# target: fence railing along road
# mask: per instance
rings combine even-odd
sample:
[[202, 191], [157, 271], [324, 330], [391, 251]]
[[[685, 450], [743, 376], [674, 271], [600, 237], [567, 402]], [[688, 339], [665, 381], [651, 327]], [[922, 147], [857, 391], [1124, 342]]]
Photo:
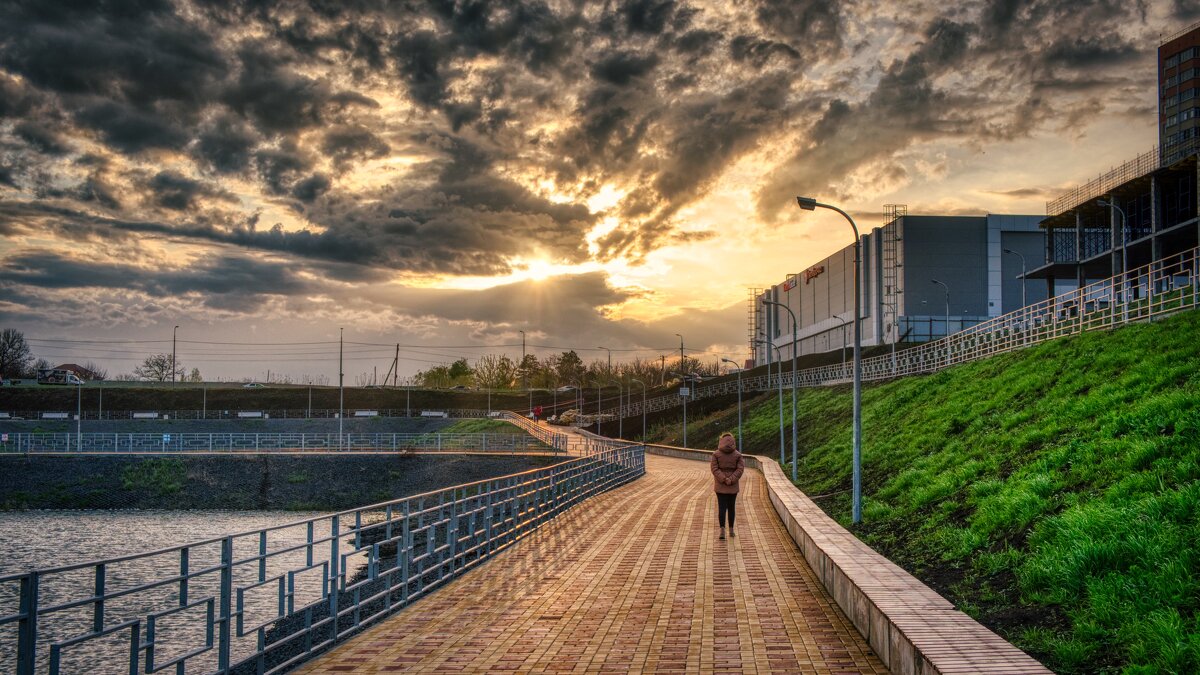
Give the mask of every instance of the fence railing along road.
[[599, 439], [551, 442], [583, 455], [549, 467], [432, 492], [278, 526], [148, 552], [0, 576], [0, 672], [32, 673], [118, 672], [151, 673], [173, 668], [176, 673], [279, 673], [425, 595], [510, 546], [581, 501], [635, 479], [645, 473], [644, 446]]
[[[931, 373], [941, 369], [1091, 330], [1106, 329], [1200, 307], [1200, 248], [1194, 248], [1145, 266], [1129, 270], [1128, 274], [1115, 276], [980, 323], [946, 337], [888, 355], [862, 359], [862, 381], [880, 381], [902, 376]], [[795, 373], [741, 377], [742, 391], [772, 391], [778, 389], [781, 376], [785, 389], [795, 380], [798, 387], [812, 387], [851, 382], [853, 364], [849, 362], [799, 370]], [[724, 381], [694, 388], [690, 400], [737, 393], [738, 380], [731, 378]], [[645, 402], [646, 412], [667, 410], [682, 405], [680, 396], [660, 396]], [[643, 404], [639, 401], [605, 410], [604, 415], [631, 417], [642, 415]]]
[[481, 433], [361, 433], [333, 434], [272, 433], [6, 433], [0, 436], [0, 454], [91, 453], [190, 453], [277, 452], [393, 452], [408, 451], [431, 452], [533, 452], [555, 449], [543, 440], [526, 434]]

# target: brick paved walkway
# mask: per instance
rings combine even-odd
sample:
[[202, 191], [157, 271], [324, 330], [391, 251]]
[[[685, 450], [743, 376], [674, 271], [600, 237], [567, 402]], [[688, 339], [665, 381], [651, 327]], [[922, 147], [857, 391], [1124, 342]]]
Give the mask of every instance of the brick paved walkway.
[[822, 673], [887, 672], [813, 575], [768, 502], [762, 475], [747, 470], [738, 503], [738, 538], [724, 541], [717, 540], [716, 507], [707, 465], [698, 462], [647, 455], [647, 475], [625, 487], [591, 499], [491, 561], [300, 669], [302, 673], [465, 672], [494, 671], [543, 672], [779, 672]]

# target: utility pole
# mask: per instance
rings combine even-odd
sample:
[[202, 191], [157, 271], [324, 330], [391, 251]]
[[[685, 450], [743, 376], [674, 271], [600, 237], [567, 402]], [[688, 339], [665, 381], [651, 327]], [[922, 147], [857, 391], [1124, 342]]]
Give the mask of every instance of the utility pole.
[[660, 387], [665, 385], [665, 373], [666, 375], [665, 366], [665, 355], [660, 355]]
[[344, 383], [343, 360], [343, 348], [344, 328], [339, 328], [339, 412], [338, 419], [339, 451], [343, 446], [343, 429], [344, 407]]
[[674, 334], [680, 338], [680, 355], [681, 353], [680, 370], [682, 372], [686, 372], [685, 356], [684, 351], [684, 340], [682, 334]]
[[399, 345], [397, 342], [396, 348], [394, 364], [393, 383], [393, 388], [396, 388], [398, 385], [398, 365]]
[[176, 381], [176, 337], [179, 326], [175, 325], [173, 330], [171, 368], [171, 380], [173, 386]]

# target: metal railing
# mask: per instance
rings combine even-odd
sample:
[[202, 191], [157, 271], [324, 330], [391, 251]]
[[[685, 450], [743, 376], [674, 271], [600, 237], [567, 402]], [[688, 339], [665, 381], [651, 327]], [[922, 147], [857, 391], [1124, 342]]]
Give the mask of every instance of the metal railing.
[[589, 453], [549, 467], [473, 483], [301, 521], [148, 552], [0, 576], [0, 671], [21, 674], [73, 672], [158, 672], [275, 673], [283, 671], [425, 595], [529, 535], [546, 522], [585, 499], [634, 480], [645, 473], [644, 446], [588, 438]]
[[1142, 176], [1169, 165], [1179, 159], [1200, 149], [1200, 139], [1192, 138], [1173, 143], [1156, 146], [1117, 167], [1078, 187], [1046, 203], [1046, 216], [1056, 216], [1091, 200], [1108, 194], [1111, 190]]
[[[127, 410], [82, 410], [82, 419], [87, 420], [246, 420], [269, 419], [337, 419], [339, 409], [299, 409], [256, 409], [252, 410], [226, 409], [163, 410], [153, 411]], [[433, 409], [413, 408], [409, 410], [401, 409], [346, 409], [344, 419], [369, 419], [375, 417], [398, 418], [418, 418], [429, 417], [428, 413], [444, 413], [446, 418], [483, 418], [496, 415], [486, 410], [437, 408]], [[38, 418], [46, 413], [57, 414], [67, 412], [68, 418], [74, 419], [76, 412], [75, 407], [65, 411], [6, 411], [13, 415]]]
[[7, 433], [0, 436], [0, 454], [96, 453], [214, 453], [299, 452], [394, 452], [409, 451], [432, 452], [524, 452], [545, 451], [554, 447], [544, 440], [527, 434], [493, 433], [349, 433], [343, 434], [273, 433]]
[[[879, 381], [907, 375], [930, 373], [949, 366], [976, 360], [1090, 330], [1111, 328], [1200, 306], [1200, 248], [1194, 248], [1116, 276], [982, 322], [938, 340], [891, 354], [862, 359], [862, 381]], [[847, 383], [852, 379], [852, 364], [848, 362], [800, 370], [794, 375], [798, 388]], [[730, 379], [693, 389], [692, 400], [737, 393], [737, 379]], [[774, 391], [779, 386], [780, 374], [741, 377], [743, 391]], [[667, 410], [681, 405], [680, 396], [662, 396], [646, 401], [646, 412]], [[636, 416], [642, 413], [642, 402], [633, 402], [627, 405], [607, 410], [606, 414]], [[793, 373], [782, 373], [783, 387], [791, 387]]]

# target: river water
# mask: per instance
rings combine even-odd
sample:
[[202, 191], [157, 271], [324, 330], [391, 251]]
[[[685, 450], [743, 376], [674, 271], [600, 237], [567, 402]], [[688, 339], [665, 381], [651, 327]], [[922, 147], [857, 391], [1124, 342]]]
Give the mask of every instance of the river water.
[[[38, 511], [0, 512], [0, 576], [144, 552], [317, 518], [311, 534], [316, 540], [331, 534], [330, 520], [315, 513], [256, 511], [116, 511]], [[146, 644], [148, 615], [171, 612], [156, 618], [155, 667], [191, 650], [204, 647], [208, 627], [206, 598], [216, 598], [220, 581], [221, 543], [190, 547], [185, 556], [178, 551], [107, 564], [103, 571], [106, 592], [131, 589], [151, 581], [164, 581], [163, 585], [110, 600], [104, 607], [103, 626], [110, 627], [131, 619], [141, 619], [139, 641]], [[234, 561], [248, 561], [234, 568], [233, 587], [244, 589], [243, 637], [234, 630], [233, 660], [254, 646], [257, 625], [269, 625], [279, 614], [279, 597], [288, 584], [288, 570], [301, 570], [312, 560], [316, 568], [293, 575], [291, 603], [297, 609], [321, 598], [321, 562], [329, 560], [330, 542], [308, 545], [309, 527], [305, 525], [268, 531], [265, 546], [270, 553], [298, 547], [269, 558], [263, 570], [253, 558], [259, 551], [263, 536], [257, 533], [233, 540]], [[125, 629], [62, 649], [62, 673], [127, 673], [131, 629]], [[39, 624], [38, 662], [48, 663], [50, 644], [89, 632], [95, 620], [94, 604], [43, 614]], [[40, 578], [39, 601], [42, 608], [91, 596], [98, 572], [93, 565], [78, 570], [44, 575]], [[0, 627], [0, 673], [15, 672], [17, 634], [15, 624]], [[0, 617], [18, 612], [19, 584], [0, 582]], [[187, 672], [207, 672], [215, 667], [215, 649], [188, 660]], [[185, 589], [178, 578], [184, 558], [191, 574]], [[175, 612], [184, 598], [195, 606]], [[140, 670], [144, 672], [147, 650], [142, 649]], [[255, 587], [256, 582], [265, 577], [268, 583]]]

